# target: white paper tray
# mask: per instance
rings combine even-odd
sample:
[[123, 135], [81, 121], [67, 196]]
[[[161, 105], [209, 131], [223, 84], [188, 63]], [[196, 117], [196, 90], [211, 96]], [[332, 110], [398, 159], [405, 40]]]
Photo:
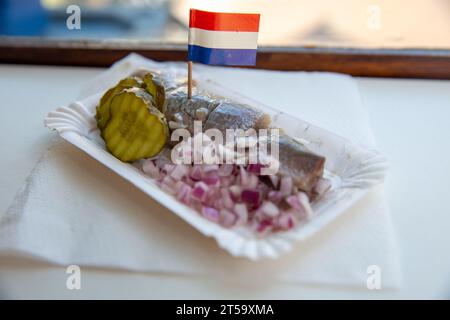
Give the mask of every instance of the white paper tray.
[[387, 168], [387, 163], [384, 157], [374, 150], [368, 150], [330, 132], [243, 96], [208, 80], [197, 78], [197, 85], [219, 95], [262, 109], [273, 116], [273, 126], [282, 128], [291, 136], [304, 140], [311, 151], [326, 157], [326, 176], [332, 180], [332, 189], [317, 201], [313, 203], [314, 216], [308, 221], [288, 231], [272, 233], [261, 239], [245, 228], [226, 229], [217, 224], [206, 219], [162, 190], [148, 177], [131, 165], [120, 161], [106, 151], [103, 141], [100, 137], [94, 117], [95, 108], [103, 92], [97, 94], [50, 112], [44, 122], [46, 126], [57, 131], [61, 137], [79, 148], [133, 184], [161, 204], [193, 226], [206, 236], [214, 238], [220, 246], [234, 256], [242, 256], [254, 260], [265, 258], [275, 258], [293, 249], [295, 242], [300, 241], [316, 233], [357, 201], [373, 186], [383, 181]]

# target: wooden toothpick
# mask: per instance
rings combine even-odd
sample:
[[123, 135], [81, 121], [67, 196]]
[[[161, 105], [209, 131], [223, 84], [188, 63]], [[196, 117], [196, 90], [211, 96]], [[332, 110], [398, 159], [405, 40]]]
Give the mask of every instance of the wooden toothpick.
[[188, 99], [191, 99], [192, 97], [192, 61], [188, 61]]

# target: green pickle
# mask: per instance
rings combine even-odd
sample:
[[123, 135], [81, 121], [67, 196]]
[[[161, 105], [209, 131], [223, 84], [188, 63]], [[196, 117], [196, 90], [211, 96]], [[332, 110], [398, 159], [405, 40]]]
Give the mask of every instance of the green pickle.
[[136, 87], [141, 85], [141, 82], [137, 78], [131, 77], [123, 79], [115, 86], [107, 91], [102, 97], [96, 111], [96, 116], [95, 116], [97, 123], [98, 128], [102, 131], [106, 125], [109, 120], [110, 114], [110, 107], [111, 101], [115, 95], [119, 93], [124, 89]]
[[146, 91], [152, 96], [159, 111], [164, 112], [165, 94], [165, 90], [163, 85], [160, 80], [156, 77], [154, 77], [151, 73], [147, 73], [143, 78], [143, 86]]
[[105, 141], [107, 149], [118, 159], [126, 162], [130, 162], [145, 158], [153, 157], [159, 153], [164, 146], [168, 138], [169, 130], [164, 116], [153, 104], [153, 99], [144, 89], [134, 88], [123, 90], [112, 97], [109, 110], [109, 119], [103, 130], [103, 137]]

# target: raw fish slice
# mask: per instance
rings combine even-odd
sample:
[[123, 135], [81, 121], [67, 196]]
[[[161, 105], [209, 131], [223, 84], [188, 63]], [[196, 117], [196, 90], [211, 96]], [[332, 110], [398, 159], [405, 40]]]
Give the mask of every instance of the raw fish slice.
[[240, 129], [247, 130], [251, 128], [256, 129], [264, 129], [269, 127], [271, 121], [270, 116], [261, 111], [249, 106], [225, 101], [223, 101], [211, 112], [205, 124], [204, 128], [205, 130], [213, 128], [218, 129], [225, 134], [226, 129]]
[[[191, 99], [187, 98], [186, 88], [179, 88], [168, 95], [166, 99], [166, 109], [165, 114], [170, 126], [170, 122], [176, 122], [180, 127], [187, 128], [192, 134], [194, 122], [196, 120], [202, 121], [202, 125], [203, 125], [212, 111], [219, 105], [220, 101], [211, 97], [205, 93], [197, 94], [196, 89]], [[174, 130], [174, 127], [170, 128]]]
[[310, 194], [319, 179], [322, 177], [325, 163], [325, 158], [310, 152], [301, 144], [287, 135], [281, 134], [279, 136], [279, 155], [280, 169], [279, 171], [282, 176], [288, 176], [292, 177], [295, 186], [300, 189]]

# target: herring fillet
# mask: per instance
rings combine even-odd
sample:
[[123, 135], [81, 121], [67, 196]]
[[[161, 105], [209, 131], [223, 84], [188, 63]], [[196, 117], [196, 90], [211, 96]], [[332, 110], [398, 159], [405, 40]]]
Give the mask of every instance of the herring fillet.
[[279, 134], [279, 151], [280, 173], [282, 175], [288, 175], [292, 177], [295, 186], [309, 194], [312, 194], [314, 188], [318, 180], [322, 177], [324, 169], [325, 158], [310, 152], [300, 143], [285, 134]]
[[[253, 107], [234, 102], [224, 98], [211, 95], [207, 92], [201, 91], [194, 87], [193, 95], [191, 101], [187, 97], [185, 82], [179, 81], [175, 86], [173, 81], [171, 83], [172, 87], [166, 91], [166, 103], [165, 115], [168, 121], [177, 121], [182, 123], [184, 127], [193, 133], [193, 124], [195, 120], [202, 120], [203, 130], [215, 128], [225, 134], [225, 129], [242, 129], [247, 130], [252, 128], [256, 130], [270, 128], [270, 116], [259, 110]], [[325, 158], [308, 151], [306, 147], [292, 138], [284, 134], [279, 134], [279, 155], [280, 167], [279, 174], [282, 176], [291, 176], [296, 187], [310, 195], [312, 195], [315, 186], [318, 180], [322, 177], [325, 163]], [[199, 118], [197, 110], [207, 110], [205, 118]]]

